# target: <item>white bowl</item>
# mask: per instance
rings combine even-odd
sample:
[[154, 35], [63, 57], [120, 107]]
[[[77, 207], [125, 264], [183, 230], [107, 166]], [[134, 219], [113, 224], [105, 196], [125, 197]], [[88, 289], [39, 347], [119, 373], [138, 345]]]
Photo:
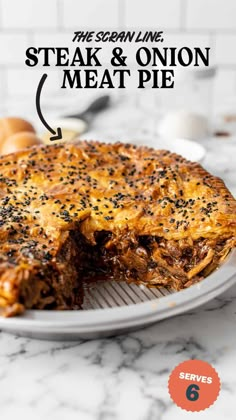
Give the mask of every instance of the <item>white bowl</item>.
[[194, 141], [181, 138], [173, 139], [175, 140], [158, 138], [156, 139], [150, 139], [136, 140], [131, 142], [140, 145], [146, 145], [153, 148], [158, 149], [163, 149], [168, 150], [174, 153], [181, 155], [188, 160], [195, 162], [201, 162], [206, 155], [206, 151], [204, 147], [200, 144]]

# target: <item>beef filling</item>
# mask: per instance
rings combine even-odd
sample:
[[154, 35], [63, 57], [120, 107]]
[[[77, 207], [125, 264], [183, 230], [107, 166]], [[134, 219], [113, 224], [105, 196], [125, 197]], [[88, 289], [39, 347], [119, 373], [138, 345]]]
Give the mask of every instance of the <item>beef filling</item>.
[[179, 290], [189, 286], [202, 278], [214, 269], [223, 257], [222, 252], [228, 240], [212, 241], [202, 238], [194, 242], [187, 240], [176, 241], [172, 240], [168, 241], [161, 237], [143, 236], [136, 237], [132, 232], [127, 232], [121, 237], [116, 237], [107, 231], [95, 232], [95, 243], [91, 244], [82, 234], [79, 230], [71, 231], [60, 251], [52, 261], [44, 261], [44, 264], [35, 262], [29, 271], [23, 269], [19, 277], [20, 281], [20, 287], [18, 292], [20, 305], [11, 307], [14, 314], [20, 312], [21, 308], [50, 309], [82, 309], [84, 291], [83, 286], [89, 282], [107, 279], [124, 280], [128, 282], [144, 283], [148, 286], [163, 286]]

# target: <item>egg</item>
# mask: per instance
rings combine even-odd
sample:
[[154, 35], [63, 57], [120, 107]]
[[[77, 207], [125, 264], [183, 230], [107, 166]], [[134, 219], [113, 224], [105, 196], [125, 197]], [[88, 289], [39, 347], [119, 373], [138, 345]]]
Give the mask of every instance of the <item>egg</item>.
[[16, 133], [23, 132], [28, 132], [35, 133], [35, 130], [31, 123], [23, 119], [15, 117], [7, 117], [3, 118], [0, 118], [0, 149], [3, 144], [7, 138], [15, 134]]
[[5, 142], [3, 143], [1, 151], [1, 154], [4, 155], [16, 152], [30, 146], [43, 144], [42, 143], [42, 141], [35, 133], [31, 132], [23, 131], [24, 132], [17, 133], [7, 138]]

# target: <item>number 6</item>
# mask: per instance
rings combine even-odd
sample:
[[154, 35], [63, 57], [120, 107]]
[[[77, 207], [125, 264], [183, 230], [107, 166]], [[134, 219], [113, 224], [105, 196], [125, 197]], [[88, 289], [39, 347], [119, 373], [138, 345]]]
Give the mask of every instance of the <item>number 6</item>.
[[199, 397], [199, 393], [197, 391], [201, 390], [200, 389], [198, 385], [196, 384], [193, 384], [189, 385], [186, 391], [186, 396], [188, 400], [192, 401], [196, 401]]

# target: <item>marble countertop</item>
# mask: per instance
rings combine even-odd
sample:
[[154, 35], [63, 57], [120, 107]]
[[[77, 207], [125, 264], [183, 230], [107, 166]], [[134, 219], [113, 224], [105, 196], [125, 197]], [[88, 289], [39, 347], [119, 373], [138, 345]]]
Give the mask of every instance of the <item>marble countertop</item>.
[[[113, 338], [90, 341], [62, 342], [39, 341], [0, 333], [0, 394], [1, 418], [5, 420], [16, 418], [32, 419], [85, 420], [178, 420], [193, 418], [221, 420], [234, 420], [236, 404], [236, 379], [235, 375], [236, 345], [235, 325], [236, 321], [236, 285], [219, 297], [195, 310], [135, 332]], [[193, 358], [201, 359], [211, 363], [218, 372], [222, 382], [222, 390], [216, 403], [207, 410], [197, 413], [187, 413], [176, 406], [169, 397], [167, 386], [169, 374], [179, 362]], [[150, 115], [132, 104], [126, 108], [122, 102], [113, 109], [105, 113], [95, 122], [89, 137], [96, 133], [98, 138], [109, 137], [141, 138], [145, 136], [155, 137], [157, 133], [156, 118], [154, 114]], [[212, 138], [205, 141], [207, 154], [203, 165], [214, 174], [223, 178], [231, 191], [236, 195], [236, 136], [224, 138]]]

